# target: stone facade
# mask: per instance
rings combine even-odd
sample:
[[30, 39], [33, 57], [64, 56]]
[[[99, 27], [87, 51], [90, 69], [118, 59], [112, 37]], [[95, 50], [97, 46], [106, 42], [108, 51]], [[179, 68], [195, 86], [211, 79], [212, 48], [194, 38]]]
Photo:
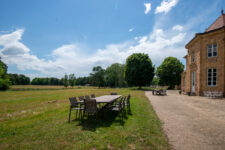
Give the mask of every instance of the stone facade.
[[[181, 83], [181, 87], [182, 91], [186, 93], [188, 92], [192, 92], [196, 94], [197, 95], [203, 95], [204, 90], [205, 91], [220, 91], [225, 92], [225, 26], [223, 25], [222, 27], [216, 28], [212, 28], [217, 23], [219, 19], [218, 19], [203, 33], [199, 33], [186, 45], [186, 49], [188, 49], [188, 53], [185, 57], [186, 61], [186, 69], [182, 74]], [[210, 68], [216, 69], [216, 85], [209, 85], [209, 80], [212, 81], [207, 77], [210, 75], [208, 72]], [[217, 46], [217, 56], [211, 57], [208, 56], [208, 46], [214, 44], [218, 45]], [[222, 15], [218, 18], [220, 18], [224, 19], [224, 25], [225, 23], [225, 16], [222, 11]]]

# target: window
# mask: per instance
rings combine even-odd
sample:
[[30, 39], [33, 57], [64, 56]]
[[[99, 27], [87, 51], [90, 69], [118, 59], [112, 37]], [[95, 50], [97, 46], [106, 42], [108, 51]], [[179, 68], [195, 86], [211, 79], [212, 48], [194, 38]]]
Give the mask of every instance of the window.
[[192, 62], [195, 62], [195, 55], [194, 51], [191, 55], [191, 58]]
[[208, 69], [208, 74], [207, 72], [208, 76], [207, 75], [208, 79], [207, 85], [210, 86], [216, 86], [217, 84], [217, 69], [216, 69], [210, 68], [212, 69]]
[[216, 57], [217, 55], [217, 44], [211, 44], [209, 45], [208, 46], [208, 50], [207, 48], [208, 53], [208, 57]]

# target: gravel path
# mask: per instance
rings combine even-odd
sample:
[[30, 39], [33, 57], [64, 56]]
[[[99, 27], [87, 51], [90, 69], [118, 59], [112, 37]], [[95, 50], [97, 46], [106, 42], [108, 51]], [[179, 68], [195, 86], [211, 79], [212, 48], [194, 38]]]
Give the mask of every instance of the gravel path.
[[146, 96], [148, 97], [156, 112], [158, 116], [163, 123], [163, 128], [168, 137], [169, 142], [173, 149], [178, 150], [225, 150], [225, 99], [219, 99], [219, 100], [204, 98], [206, 97], [193, 96], [179, 95], [177, 91], [167, 91], [168, 96], [158, 96], [152, 95], [152, 92], [145, 92]]

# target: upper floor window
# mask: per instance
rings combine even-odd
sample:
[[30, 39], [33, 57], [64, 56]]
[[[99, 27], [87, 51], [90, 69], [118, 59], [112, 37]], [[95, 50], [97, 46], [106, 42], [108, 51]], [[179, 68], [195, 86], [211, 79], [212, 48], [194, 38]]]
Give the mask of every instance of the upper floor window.
[[209, 45], [208, 46], [208, 50], [207, 48], [208, 53], [208, 57], [216, 57], [217, 55], [217, 44], [211, 44]]
[[210, 86], [216, 86], [217, 84], [217, 69], [213, 68], [209, 68], [211, 69], [208, 69], [207, 76], [208, 77], [207, 82], [208, 80], [207, 85]]
[[192, 62], [195, 62], [195, 55], [194, 51], [191, 55], [191, 58]]

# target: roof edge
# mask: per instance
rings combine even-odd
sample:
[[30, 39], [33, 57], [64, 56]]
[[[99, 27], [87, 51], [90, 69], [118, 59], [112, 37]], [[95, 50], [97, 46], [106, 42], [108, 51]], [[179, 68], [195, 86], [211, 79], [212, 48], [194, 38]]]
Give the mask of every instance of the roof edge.
[[[186, 47], [195, 39], [198, 37], [196, 36], [203, 35], [213, 32], [220, 30], [224, 28], [225, 28], [225, 26], [223, 26], [217, 29], [212, 30], [207, 32], [200, 33], [196, 33], [194, 38], [193, 38], [184, 46]], [[225, 21], [225, 20], [224, 19], [224, 21]]]

